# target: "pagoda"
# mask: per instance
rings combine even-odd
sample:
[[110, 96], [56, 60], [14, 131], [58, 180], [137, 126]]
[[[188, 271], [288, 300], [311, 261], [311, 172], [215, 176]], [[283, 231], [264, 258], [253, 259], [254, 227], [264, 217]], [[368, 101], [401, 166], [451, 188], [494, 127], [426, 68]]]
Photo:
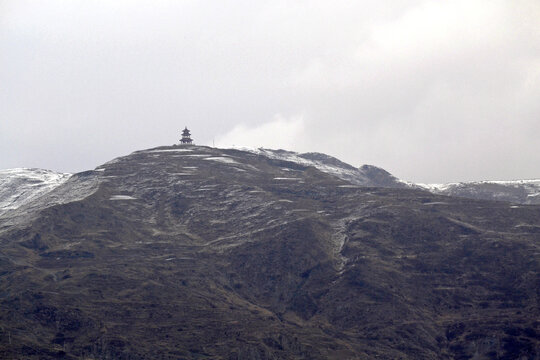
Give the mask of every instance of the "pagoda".
[[182, 132], [182, 137], [180, 140], [181, 144], [192, 144], [193, 140], [192, 141], [190, 131], [186, 126], [185, 128]]

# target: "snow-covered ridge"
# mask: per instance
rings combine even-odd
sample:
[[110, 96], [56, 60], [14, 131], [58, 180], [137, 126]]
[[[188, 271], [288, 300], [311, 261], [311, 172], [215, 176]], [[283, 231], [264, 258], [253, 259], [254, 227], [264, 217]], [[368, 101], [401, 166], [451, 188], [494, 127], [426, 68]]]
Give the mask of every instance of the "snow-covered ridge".
[[367, 165], [357, 168], [326, 154], [311, 152], [302, 154], [290, 151], [282, 150], [275, 150], [260, 148], [256, 149], [250, 148], [241, 148], [237, 150], [246, 151], [273, 159], [288, 161], [307, 166], [312, 166], [323, 172], [330, 174], [356, 185], [373, 186], [380, 186], [403, 187], [407, 185], [384, 170], [373, 166]]
[[477, 185], [492, 184], [518, 187], [525, 186], [529, 186], [533, 188], [540, 187], [540, 179], [532, 179], [528, 180], [485, 180], [481, 181], [461, 182], [450, 183], [434, 184], [429, 184], [417, 183], [416, 185], [429, 190], [439, 191], [443, 191], [447, 189], [452, 187]]
[[356, 168], [337, 159], [321, 153], [309, 153], [301, 154], [284, 150], [273, 150], [261, 148], [257, 149], [241, 148], [240, 150], [246, 151], [270, 158], [294, 162], [306, 166], [312, 166], [324, 172], [338, 177], [355, 185], [368, 186], [375, 186], [423, 189], [436, 194], [471, 198], [476, 199], [494, 200], [525, 204], [540, 204], [540, 179], [501, 181], [484, 181], [457, 183], [435, 184], [416, 184], [398, 179], [382, 169], [374, 166], [366, 165]]
[[533, 180], [487, 181], [468, 182], [439, 184], [416, 184], [419, 186], [433, 193], [452, 196], [457, 196], [480, 199], [507, 201], [515, 203], [530, 204], [540, 204], [540, 179], [531, 179]]
[[[152, 164], [156, 158], [165, 157], [172, 159], [185, 158], [201, 159], [201, 163], [215, 162], [222, 166], [230, 166], [239, 171], [258, 170], [244, 163], [242, 154], [224, 151], [219, 152], [214, 149], [205, 147], [173, 148], [164, 147], [139, 151], [112, 160], [91, 171], [75, 174], [60, 173], [48, 170], [23, 168], [0, 170], [0, 217], [5, 221], [9, 218], [11, 222], [22, 221], [27, 214], [37, 214], [39, 210], [53, 205], [80, 200], [94, 193], [98, 188], [100, 183], [108, 181], [115, 177], [105, 171], [112, 167], [122, 167], [120, 163], [140, 154], [149, 154], [141, 158], [141, 162]], [[320, 153], [299, 153], [283, 150], [235, 148], [238, 150], [272, 159], [285, 161], [316, 169], [346, 181], [350, 185], [341, 185], [340, 187], [375, 186], [382, 187], [423, 189], [437, 194], [478, 199], [507, 201], [518, 204], [540, 204], [540, 179], [504, 181], [485, 181], [439, 184], [414, 184], [399, 180], [384, 170], [375, 166], [365, 165], [358, 168], [345, 163], [331, 156]], [[293, 182], [299, 180], [297, 172], [299, 167], [283, 164], [281, 170], [286, 171], [287, 176], [278, 176], [272, 180], [280, 182]], [[198, 166], [185, 166], [185, 170], [167, 174], [185, 178], [194, 175], [192, 170], [196, 170]], [[110, 200], [135, 200], [119, 194], [111, 196]]]
[[40, 169], [16, 168], [10, 169], [0, 170], [0, 215], [10, 210], [18, 208], [34, 200], [51, 191], [69, 179], [72, 174], [66, 173], [60, 173], [48, 170]]
[[[364, 165], [358, 168], [341, 161], [334, 157], [321, 153], [312, 152], [306, 153], [298, 153], [281, 149], [277, 150], [272, 149], [258, 148], [234, 147], [233, 149], [266, 157], [272, 159], [292, 162], [307, 167], [314, 167], [321, 171], [339, 178], [355, 185], [368, 186], [395, 187], [401, 188], [412, 187], [408, 183], [401, 181], [382, 169], [371, 165]], [[178, 156], [187, 157], [200, 157], [204, 160], [209, 160], [230, 165], [238, 164], [238, 159], [228, 154], [217, 155], [208, 151], [213, 148], [192, 146], [188, 148], [181, 147], [179, 148], [168, 148], [164, 147], [135, 151], [130, 155], [135, 155], [147, 153], [151, 153], [157, 156], [176, 153]], [[123, 159], [118, 157], [101, 166], [106, 167], [114, 164]], [[283, 169], [288, 171], [293, 169]], [[244, 170], [236, 169], [240, 171]]]

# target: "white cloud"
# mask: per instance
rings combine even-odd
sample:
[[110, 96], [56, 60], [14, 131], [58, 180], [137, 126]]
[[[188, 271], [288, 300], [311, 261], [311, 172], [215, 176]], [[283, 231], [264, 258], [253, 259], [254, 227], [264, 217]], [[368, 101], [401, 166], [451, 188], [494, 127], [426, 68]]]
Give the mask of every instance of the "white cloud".
[[295, 116], [286, 118], [281, 115], [275, 115], [271, 121], [255, 126], [251, 126], [243, 124], [237, 125], [229, 132], [216, 138], [215, 143], [216, 147], [248, 147], [257, 148], [261, 147], [277, 149], [279, 148], [286, 149], [295, 149], [302, 148], [305, 138], [305, 124], [302, 116]]

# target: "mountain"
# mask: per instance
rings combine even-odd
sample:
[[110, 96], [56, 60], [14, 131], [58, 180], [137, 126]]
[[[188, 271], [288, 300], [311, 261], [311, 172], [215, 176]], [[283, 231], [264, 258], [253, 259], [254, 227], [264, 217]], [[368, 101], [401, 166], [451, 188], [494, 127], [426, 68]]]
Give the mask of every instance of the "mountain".
[[450, 196], [457, 196], [475, 199], [505, 201], [520, 204], [540, 204], [540, 180], [519, 180], [515, 181], [491, 181], [469, 182], [442, 184], [420, 185], [422, 187], [434, 193]]
[[[539, 359], [540, 354], [539, 319], [539, 265], [540, 207], [442, 196], [414, 188], [380, 186], [391, 180], [384, 170], [372, 167], [354, 169], [322, 154], [293, 155], [287, 152], [227, 150], [195, 146], [171, 146], [140, 151], [116, 159], [91, 171], [72, 175], [50, 191], [0, 216], [0, 358], [51, 359]], [[290, 161], [292, 155], [305, 160]]]

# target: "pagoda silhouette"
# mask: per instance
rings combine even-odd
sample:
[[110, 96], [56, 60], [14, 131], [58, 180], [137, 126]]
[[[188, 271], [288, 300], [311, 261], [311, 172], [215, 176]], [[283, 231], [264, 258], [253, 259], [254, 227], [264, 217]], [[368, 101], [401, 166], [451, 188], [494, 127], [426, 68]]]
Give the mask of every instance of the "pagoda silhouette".
[[192, 144], [193, 142], [193, 140], [191, 138], [190, 130], [186, 127], [185, 128], [182, 132], [182, 138], [180, 139], [180, 143], [183, 144]]

